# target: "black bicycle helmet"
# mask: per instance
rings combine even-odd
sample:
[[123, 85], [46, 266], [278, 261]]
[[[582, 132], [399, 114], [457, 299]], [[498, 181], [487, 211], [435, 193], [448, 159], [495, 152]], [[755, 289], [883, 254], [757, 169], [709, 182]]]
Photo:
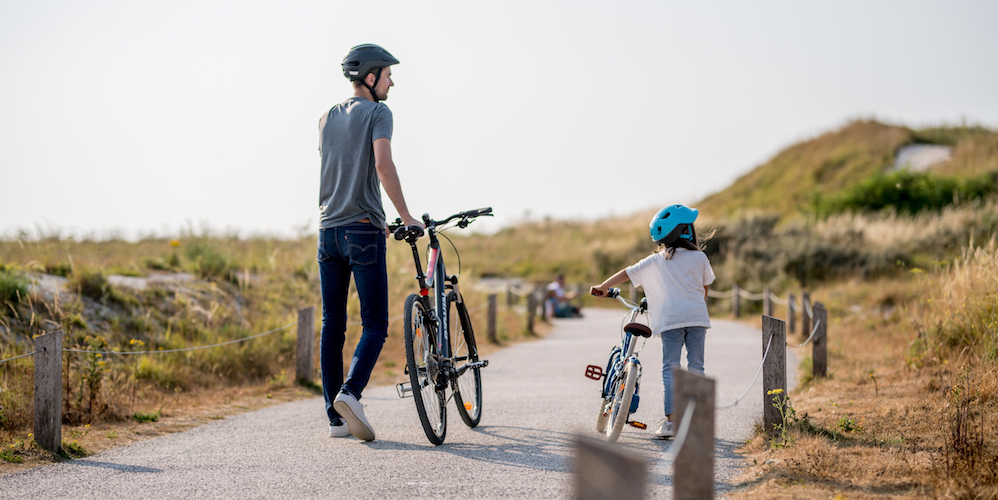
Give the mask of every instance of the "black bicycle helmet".
[[[383, 68], [399, 63], [399, 61], [381, 46], [374, 44], [363, 44], [351, 48], [342, 61], [342, 68], [345, 77], [352, 81], [361, 81], [370, 91], [375, 102], [380, 100], [374, 91], [379, 81]], [[368, 86], [365, 80], [367, 73], [375, 73], [375, 84]]]

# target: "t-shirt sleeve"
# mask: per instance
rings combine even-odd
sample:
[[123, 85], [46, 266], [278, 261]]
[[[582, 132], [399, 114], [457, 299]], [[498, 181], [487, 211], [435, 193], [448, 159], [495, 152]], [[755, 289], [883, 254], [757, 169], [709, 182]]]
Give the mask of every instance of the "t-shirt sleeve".
[[648, 257], [630, 266], [625, 268], [629, 281], [636, 287], [642, 286], [643, 280], [643, 272], [646, 267], [647, 269]]
[[377, 111], [375, 113], [372, 126], [372, 142], [380, 138], [387, 138], [391, 141], [393, 130], [393, 116], [391, 111], [387, 106], [379, 102]]
[[705, 254], [701, 253], [702, 257], [703, 268], [704, 286], [708, 286], [714, 282], [716, 278], [709, 261]]

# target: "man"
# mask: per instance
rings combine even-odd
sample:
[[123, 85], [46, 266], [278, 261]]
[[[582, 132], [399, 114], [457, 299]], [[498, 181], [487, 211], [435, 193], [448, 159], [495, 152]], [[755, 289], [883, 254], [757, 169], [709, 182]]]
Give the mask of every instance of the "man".
[[[406, 225], [422, 225], [411, 216], [407, 208], [391, 153], [392, 113], [383, 102], [392, 86], [391, 66], [400, 62], [379, 45], [365, 44], [351, 48], [341, 63], [344, 74], [353, 84], [355, 95], [330, 109], [319, 121], [321, 166], [320, 189], [320, 226], [317, 257], [319, 265], [322, 302], [322, 326], [320, 346], [323, 392], [332, 437], [354, 436], [365, 441], [374, 440], [375, 435], [359, 401], [387, 337], [388, 315], [387, 273], [385, 260], [387, 228], [380, 190], [382, 185]], [[345, 382], [343, 378], [343, 352], [347, 319], [347, 301], [352, 273], [361, 305], [362, 331]]]
[[547, 286], [547, 297], [549, 304], [549, 313], [551, 317], [565, 318], [570, 317], [581, 317], [580, 309], [572, 305], [571, 301], [577, 297], [577, 292], [568, 292], [564, 291], [565, 281], [564, 275], [559, 274], [556, 279]]

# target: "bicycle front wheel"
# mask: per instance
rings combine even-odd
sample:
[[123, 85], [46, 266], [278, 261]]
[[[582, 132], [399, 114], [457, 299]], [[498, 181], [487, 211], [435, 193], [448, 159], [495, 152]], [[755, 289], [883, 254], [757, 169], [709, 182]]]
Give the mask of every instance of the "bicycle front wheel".
[[405, 306], [404, 331], [407, 365], [413, 394], [418, 415], [425, 433], [430, 442], [436, 445], [442, 444], [446, 434], [446, 400], [443, 389], [438, 390], [437, 380], [441, 373], [441, 365], [432, 333], [429, 327], [428, 315], [419, 295], [413, 294], [406, 298]]
[[[466, 305], [457, 301], [457, 293], [452, 290], [447, 294], [448, 320], [450, 325], [451, 353], [454, 358], [455, 366], [458, 370], [470, 363], [479, 361], [477, 346], [469, 314]], [[481, 419], [482, 395], [480, 367], [466, 369], [457, 379], [457, 386], [454, 392], [454, 398], [459, 414], [466, 425], [473, 428], [479, 424]], [[456, 310], [457, 316], [453, 316]]]
[[613, 395], [605, 433], [607, 442], [612, 443], [618, 439], [623, 427], [627, 420], [629, 415], [631, 402], [635, 388], [638, 369], [637, 365], [632, 362], [630, 362], [625, 365], [623, 376], [615, 382], [613, 389]]

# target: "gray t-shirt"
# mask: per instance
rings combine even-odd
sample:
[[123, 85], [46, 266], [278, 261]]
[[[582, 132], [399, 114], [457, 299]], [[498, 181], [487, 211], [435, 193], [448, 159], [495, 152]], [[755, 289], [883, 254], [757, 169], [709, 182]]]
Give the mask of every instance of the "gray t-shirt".
[[359, 221], [367, 217], [374, 226], [384, 228], [386, 224], [380, 189], [380, 182], [375, 166], [373, 142], [382, 137], [391, 139], [393, 128], [393, 118], [390, 109], [383, 103], [376, 103], [361, 97], [353, 97], [333, 107], [319, 122], [321, 167], [319, 200], [320, 218], [320, 228], [330, 228]]

